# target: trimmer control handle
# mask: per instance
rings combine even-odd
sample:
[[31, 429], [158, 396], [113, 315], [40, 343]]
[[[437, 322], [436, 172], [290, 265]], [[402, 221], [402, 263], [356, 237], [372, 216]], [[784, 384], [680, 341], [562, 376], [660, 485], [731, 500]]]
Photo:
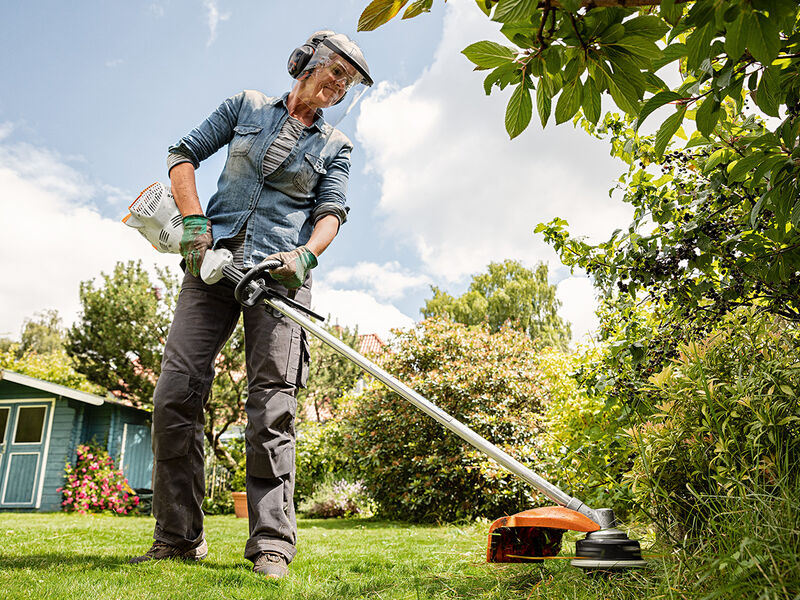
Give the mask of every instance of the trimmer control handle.
[[226, 267], [224, 272], [227, 278], [236, 283], [234, 294], [237, 301], [246, 307], [251, 307], [260, 301], [271, 299], [279, 299], [296, 309], [321, 322], [326, 319], [293, 299], [296, 290], [291, 290], [289, 298], [259, 282], [269, 270], [279, 267], [282, 263], [277, 260], [264, 260], [243, 275], [233, 267]]
[[251, 307], [255, 305], [264, 295], [266, 290], [261, 286], [255, 283], [255, 280], [262, 277], [267, 272], [278, 267], [282, 264], [280, 260], [266, 260], [253, 267], [243, 275], [241, 279], [237, 284], [234, 293], [236, 300], [244, 306]]

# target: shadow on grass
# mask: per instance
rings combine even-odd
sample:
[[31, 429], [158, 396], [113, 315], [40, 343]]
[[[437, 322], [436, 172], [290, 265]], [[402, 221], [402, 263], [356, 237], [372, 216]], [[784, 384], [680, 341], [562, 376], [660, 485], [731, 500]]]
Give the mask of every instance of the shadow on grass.
[[344, 519], [340, 518], [332, 519], [321, 519], [299, 518], [297, 524], [299, 530], [314, 528], [318, 528], [327, 530], [380, 529], [422, 529], [436, 527], [436, 524], [414, 524], [410, 523], [367, 519]]
[[[32, 569], [49, 570], [60, 567], [100, 570], [116, 569], [126, 567], [144, 569], [152, 568], [152, 565], [161, 564], [162, 561], [132, 565], [128, 563], [131, 556], [94, 555], [81, 553], [54, 552], [43, 554], [30, 554], [12, 557], [0, 554], [0, 569], [4, 570], [21, 569]], [[242, 569], [251, 570], [252, 564], [244, 560], [235, 562], [197, 561], [186, 560], [182, 561], [170, 561], [170, 564], [181, 564], [209, 570], [229, 570]]]

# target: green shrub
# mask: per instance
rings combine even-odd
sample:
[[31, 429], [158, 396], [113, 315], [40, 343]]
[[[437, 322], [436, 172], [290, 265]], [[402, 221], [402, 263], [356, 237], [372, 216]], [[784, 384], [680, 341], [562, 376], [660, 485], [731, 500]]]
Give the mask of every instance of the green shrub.
[[793, 481], [800, 465], [800, 353], [798, 328], [778, 318], [749, 311], [727, 316], [717, 330], [700, 342], [684, 345], [671, 365], [650, 379], [653, 389], [664, 400], [648, 421], [628, 431], [640, 451], [629, 474], [637, 499], [663, 527], [694, 538], [704, 531], [714, 503], [704, 499], [748, 496], [751, 489], [775, 486], [781, 481]]
[[310, 496], [299, 504], [298, 510], [308, 517], [317, 518], [337, 518], [358, 516], [363, 517], [373, 516], [374, 508], [374, 503], [362, 481], [351, 482], [344, 479], [337, 479], [329, 476], [322, 483], [318, 485]]
[[208, 496], [204, 498], [202, 505], [203, 514], [212, 515], [233, 514], [234, 510], [234, 504], [231, 490], [222, 489], [215, 495], [213, 499]]
[[[344, 445], [384, 516], [416, 521], [450, 521], [481, 516], [496, 517], [530, 508], [534, 501], [534, 492], [530, 486], [505, 470], [386, 387], [375, 384], [345, 405]], [[519, 460], [536, 468], [545, 455], [540, 446], [541, 417], [546, 397], [543, 374], [535, 367], [536, 343], [525, 334], [505, 328], [492, 335], [486, 327], [470, 327], [439, 318], [422, 321], [415, 329], [399, 334], [381, 360], [382, 366], [420, 394]]]
[[330, 476], [345, 477], [352, 469], [343, 450], [343, 441], [339, 421], [331, 420], [324, 423], [306, 421], [298, 425], [296, 447], [296, 467], [295, 500], [299, 502], [311, 496], [317, 486], [321, 485]]
[[631, 503], [630, 487], [623, 480], [623, 475], [630, 467], [631, 455], [634, 450], [621, 425], [622, 408], [619, 401], [600, 393], [591, 395], [581, 388], [571, 375], [580, 365], [597, 361], [601, 350], [594, 348], [567, 354], [554, 350], [543, 351], [538, 358], [538, 366], [545, 375], [549, 392], [549, 399], [544, 419], [546, 431], [543, 437], [549, 456], [549, 463], [540, 474], [559, 487], [593, 507], [613, 508], [617, 517], [624, 520]]

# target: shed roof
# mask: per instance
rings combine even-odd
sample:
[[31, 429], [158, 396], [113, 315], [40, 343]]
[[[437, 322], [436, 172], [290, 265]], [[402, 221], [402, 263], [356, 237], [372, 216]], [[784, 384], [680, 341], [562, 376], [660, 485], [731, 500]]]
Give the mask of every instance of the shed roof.
[[0, 379], [68, 398], [95, 406], [99, 406], [108, 403], [128, 406], [127, 404], [114, 400], [93, 394], [81, 391], [65, 386], [42, 380], [5, 369], [0, 369]]

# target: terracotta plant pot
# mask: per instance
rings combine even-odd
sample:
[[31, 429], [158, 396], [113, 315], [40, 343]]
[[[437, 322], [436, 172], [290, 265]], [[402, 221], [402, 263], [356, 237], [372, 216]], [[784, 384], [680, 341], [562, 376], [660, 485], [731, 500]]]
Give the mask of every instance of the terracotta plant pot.
[[246, 492], [232, 492], [234, 503], [234, 508], [235, 514], [237, 518], [248, 518], [247, 499]]

